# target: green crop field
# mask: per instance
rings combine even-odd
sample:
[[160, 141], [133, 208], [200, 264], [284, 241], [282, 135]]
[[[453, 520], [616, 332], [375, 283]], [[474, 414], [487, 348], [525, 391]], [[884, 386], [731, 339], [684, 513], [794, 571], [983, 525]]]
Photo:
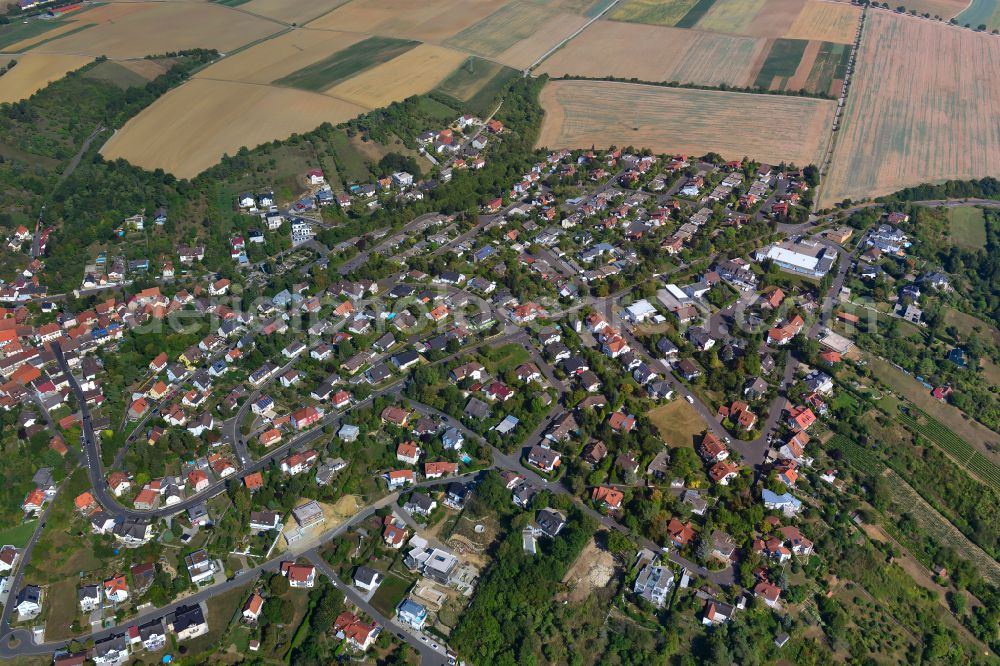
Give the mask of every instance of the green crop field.
[[951, 237], [954, 244], [965, 249], [976, 250], [985, 247], [987, 239], [985, 222], [983, 210], [977, 207], [965, 206], [949, 209], [948, 216]]
[[716, 0], [699, 0], [675, 25], [675, 27], [682, 28], [692, 28], [701, 20], [712, 7]]
[[1000, 583], [1000, 564], [967, 538], [959, 529], [938, 512], [911, 486], [895, 472], [890, 471], [887, 478], [891, 481], [887, 486], [892, 494], [895, 503], [909, 514], [921, 529], [933, 537], [936, 542], [949, 545], [959, 556], [976, 564], [981, 575], [995, 585]]
[[532, 36], [553, 13], [551, 9], [536, 3], [519, 0], [515, 0], [501, 8], [484, 19], [459, 32], [445, 41], [444, 45], [487, 56], [497, 56], [519, 42]]
[[823, 94], [836, 95], [839, 91], [832, 90], [834, 80], [841, 80], [845, 77], [850, 55], [850, 47], [847, 45], [829, 42], [823, 42], [811, 69], [805, 87], [807, 91]]
[[980, 480], [1000, 491], [1000, 467], [982, 455], [971, 445], [941, 423], [921, 410], [911, 407], [911, 413], [900, 412], [898, 417], [901, 422], [917, 434], [924, 436]]
[[284, 85], [312, 91], [325, 90], [361, 72], [393, 59], [417, 46], [420, 42], [375, 36], [359, 42], [320, 61], [307, 66], [275, 81], [276, 85]]
[[837, 449], [841, 451], [853, 467], [866, 474], [873, 476], [877, 476], [883, 472], [886, 466], [875, 452], [854, 442], [843, 435], [837, 434], [826, 443], [825, 449]]
[[784, 81], [778, 86], [772, 86], [775, 78], [786, 79], [794, 75], [808, 44], [808, 40], [792, 39], [783, 39], [776, 39], [763, 65], [757, 75], [754, 85], [760, 88], [769, 89], [773, 87], [780, 89], [784, 87]]
[[957, 22], [961, 25], [970, 25], [973, 29], [983, 24], [990, 30], [1000, 28], [1000, 1], [996, 0], [973, 0], [968, 8], [956, 17]]
[[474, 113], [484, 115], [493, 110], [490, 106], [505, 83], [518, 75], [518, 71], [495, 62], [472, 56], [465, 63], [438, 85], [437, 91], [465, 104], [463, 105]]
[[13, 21], [7, 25], [0, 26], [0, 49], [4, 49], [10, 45], [26, 39], [30, 39], [69, 22], [67, 19], [56, 19], [52, 20], [30, 20], [26, 22], [18, 21]]
[[655, 25], [674, 26], [682, 19], [698, 4], [699, 0], [629, 0], [619, 4], [607, 17], [614, 20]]

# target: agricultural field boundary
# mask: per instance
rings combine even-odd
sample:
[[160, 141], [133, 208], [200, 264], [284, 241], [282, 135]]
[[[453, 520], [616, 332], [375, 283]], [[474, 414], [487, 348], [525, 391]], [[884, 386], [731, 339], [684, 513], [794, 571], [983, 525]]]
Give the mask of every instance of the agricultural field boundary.
[[974, 447], [927, 413], [915, 407], [909, 408], [917, 412], [927, 423], [921, 423], [911, 414], [900, 412], [897, 416], [898, 420], [914, 433], [924, 437], [933, 443], [960, 466], [980, 481], [1000, 492], [1000, 468], [977, 451]]
[[888, 468], [885, 473], [893, 498], [910, 513], [915, 521], [923, 530], [937, 538], [940, 543], [949, 545], [955, 549], [958, 554], [976, 565], [982, 575], [994, 585], [1000, 585], [1000, 564], [972, 542], [956, 527], [935, 509], [911, 486], [900, 476]]

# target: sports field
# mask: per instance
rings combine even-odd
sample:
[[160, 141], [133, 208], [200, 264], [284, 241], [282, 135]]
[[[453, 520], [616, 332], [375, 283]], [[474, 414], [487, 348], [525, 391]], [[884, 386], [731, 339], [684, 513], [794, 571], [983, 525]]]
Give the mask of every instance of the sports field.
[[[299, 29], [278, 36], [222, 59], [196, 74], [196, 78], [255, 83], [269, 83], [303, 70], [327, 59], [366, 38], [363, 34]], [[316, 89], [328, 86], [325, 82]]]
[[75, 55], [106, 56], [112, 59], [135, 58], [193, 48], [215, 48], [224, 53], [280, 31], [281, 26], [271, 21], [210, 3], [136, 2], [105, 4], [73, 16], [73, 20], [82, 24], [95, 24], [85, 30], [74, 32], [35, 46], [32, 52]]
[[954, 244], [965, 249], [976, 250], [983, 248], [986, 244], [987, 237], [983, 209], [969, 206], [948, 209], [948, 216], [951, 239]]
[[847, 198], [858, 199], [887, 194], [905, 187], [952, 178], [965, 179], [995, 175], [1000, 158], [1000, 77], [1000, 41], [996, 37], [884, 11], [872, 11], [869, 17], [859, 54], [852, 91], [847, 102], [832, 163], [820, 194], [820, 206], [828, 206]]
[[243, 146], [252, 147], [268, 141], [284, 138], [295, 132], [306, 132], [325, 122], [336, 124], [366, 112], [366, 108], [320, 94], [292, 89], [241, 83], [194, 79], [169, 92], [129, 122], [102, 147], [101, 153], [110, 159], [123, 158], [136, 165], [149, 169], [161, 168], [180, 177], [192, 177], [218, 162], [224, 153], [234, 154]]
[[[68, 72], [79, 68], [91, 62], [92, 58], [86, 56], [60, 55], [26, 54], [16, 58], [18, 64], [0, 77], [0, 103], [17, 101], [27, 98], [53, 81], [60, 79]], [[4, 59], [5, 67], [8, 59]]]
[[[764, 40], [672, 28], [611, 21], [597, 21], [543, 62], [537, 70], [557, 78], [566, 74], [590, 77], [636, 78], [641, 81], [691, 83], [702, 85], [727, 85], [741, 87], [749, 85], [754, 74], [754, 64], [764, 46]], [[638, 50], [635, 44], [645, 44], [644, 48]]]
[[792, 162], [801, 165], [819, 162], [828, 141], [835, 105], [832, 101], [804, 98], [678, 89], [603, 81], [552, 81], [542, 90], [541, 101], [546, 113], [538, 144], [550, 148], [581, 148], [634, 145], [647, 147], [657, 152], [699, 155], [715, 151], [730, 160], [746, 156], [768, 163]]
[[464, 62], [467, 56], [460, 52], [438, 46], [423, 44], [390, 61], [367, 70], [326, 90], [326, 94], [364, 107], [373, 108], [385, 106], [392, 102], [431, 90], [444, 80]]

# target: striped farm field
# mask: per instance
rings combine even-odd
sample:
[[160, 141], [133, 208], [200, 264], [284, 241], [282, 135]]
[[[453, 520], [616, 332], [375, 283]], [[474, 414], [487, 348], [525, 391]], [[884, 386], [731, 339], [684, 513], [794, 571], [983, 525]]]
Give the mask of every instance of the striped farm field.
[[612, 20], [654, 25], [674, 26], [697, 4], [699, 0], [625, 0], [617, 5], [608, 15]]
[[[673, 28], [611, 21], [596, 21], [578, 36], [553, 54], [540, 65], [538, 71], [556, 77], [571, 75], [598, 78], [608, 77], [631, 78], [649, 82], [670, 82], [743, 87], [749, 85], [754, 74], [754, 64], [765, 44], [764, 40]], [[644, 49], [636, 49], [635, 44], [645, 44]]]
[[545, 115], [538, 145], [550, 148], [581, 148], [634, 145], [649, 148], [656, 152], [695, 155], [716, 152], [728, 159], [739, 159], [746, 156], [768, 163], [788, 162], [802, 165], [818, 162], [825, 151], [835, 107], [834, 101], [806, 98], [680, 89], [615, 82], [566, 80], [548, 82], [540, 96]]
[[960, 465], [982, 481], [1000, 491], [1000, 467], [980, 454], [974, 447], [925, 412], [912, 407], [911, 414], [901, 412], [898, 417], [900, 421], [914, 432], [923, 436], [931, 441]]
[[312, 130], [324, 122], [335, 124], [352, 118], [370, 109], [324, 95], [295, 89], [244, 83], [192, 79], [161, 97], [137, 116], [128, 121], [101, 149], [101, 154], [110, 159], [123, 158], [136, 165], [150, 170], [160, 168], [179, 177], [191, 178], [218, 162], [224, 154], [234, 155], [242, 146], [252, 147], [269, 141]]
[[213, 3], [137, 2], [124, 2], [100, 5], [79, 14], [71, 14], [71, 20], [83, 25], [94, 24], [84, 30], [71, 32], [32, 47], [32, 52], [74, 55], [106, 56], [111, 59], [141, 58], [151, 54], [160, 54], [195, 48], [214, 48], [222, 52], [228, 52], [278, 32], [282, 26], [271, 21]]
[[29, 97], [53, 81], [61, 78], [68, 72], [82, 67], [92, 61], [90, 57], [82, 56], [33, 54], [29, 53], [16, 58], [17, 65], [0, 76], [0, 103], [18, 101]]
[[904, 508], [921, 529], [933, 537], [938, 543], [947, 544], [961, 557], [976, 564], [980, 574], [994, 585], [1000, 584], [1000, 564], [981, 548], [974, 543], [960, 530], [930, 504], [898, 474], [891, 470], [886, 474], [889, 482], [886, 486], [893, 497], [895, 503]]
[[1000, 38], [886, 11], [871, 11], [868, 18], [830, 169], [821, 188], [819, 206], [826, 207], [848, 198], [856, 200], [888, 194], [902, 188], [949, 179], [968, 179], [996, 175], [1000, 158], [1000, 78]]
[[784, 35], [788, 38], [825, 41], [851, 45], [854, 41], [859, 24], [861, 12], [859, 7], [847, 3], [812, 0], [803, 5], [794, 22]]
[[835, 434], [823, 447], [828, 450], [835, 449], [840, 450], [852, 465], [858, 470], [874, 477], [882, 473], [886, 466], [876, 453], [840, 434]]
[[734, 34], [749, 34], [750, 27], [758, 13], [762, 11], [769, 0], [716, 0], [711, 7], [699, 21], [696, 27], [699, 29]]
[[[270, 83], [326, 60], [365, 39], [365, 35], [331, 31], [299, 29], [285, 33], [219, 60], [194, 76], [200, 78], [252, 83]], [[331, 86], [331, 81], [322, 81], [315, 89]]]
[[551, 48], [583, 26], [588, 20], [583, 16], [559, 11], [557, 3], [549, 4], [527, 0], [514, 0], [487, 17], [444, 41], [444, 45], [486, 57], [494, 57], [505, 64], [519, 68], [528, 66]]
[[433, 42], [444, 40], [491, 15], [504, 3], [493, 0], [423, 0], [416, 2], [409, 0], [353, 0], [307, 24], [308, 28], [354, 32]]
[[423, 44], [383, 64], [367, 70], [326, 90], [326, 94], [362, 106], [373, 108], [385, 106], [392, 102], [429, 91], [447, 78], [466, 60], [467, 55], [454, 50], [428, 44]]

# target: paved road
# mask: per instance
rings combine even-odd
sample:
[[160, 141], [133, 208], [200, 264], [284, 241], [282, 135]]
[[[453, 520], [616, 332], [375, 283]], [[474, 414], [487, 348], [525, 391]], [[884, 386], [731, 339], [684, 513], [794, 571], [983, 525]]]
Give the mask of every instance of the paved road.
[[353, 587], [345, 583], [338, 578], [335, 571], [323, 559], [316, 550], [312, 549], [303, 554], [314, 564], [320, 572], [327, 576], [336, 587], [342, 591], [347, 599], [362, 610], [379, 624], [413, 647], [420, 657], [422, 666], [439, 666], [447, 664], [446, 649], [439, 643], [437, 638], [424, 635], [407, 626], [403, 626], [388, 618], [376, 609]]
[[[5, 636], [10, 630], [10, 620], [13, 610], [13, 601], [21, 589], [24, 572], [37, 542], [41, 535], [49, 513], [55, 503], [55, 499], [65, 482], [56, 489], [56, 495], [51, 499], [39, 518], [34, 531], [28, 542], [21, 552], [14, 572], [10, 578], [10, 586], [7, 600], [0, 615], [0, 636]], [[7, 645], [7, 640], [0, 640], [3, 647]], [[30, 636], [30, 632], [26, 630], [20, 630], [26, 634]], [[0, 656], [4, 656], [2, 650], [0, 650]]]
[[[178, 606], [201, 603], [214, 596], [248, 584], [263, 573], [278, 572], [281, 561], [292, 560], [304, 555], [321, 560], [315, 550], [316, 546], [337, 537], [374, 514], [378, 509], [395, 504], [401, 494], [416, 488], [429, 487], [457, 480], [462, 481], [472, 480], [480, 471], [455, 477], [421, 482], [403, 490], [385, 496], [357, 513], [345, 522], [303, 542], [295, 544], [284, 552], [246, 571], [241, 575], [221, 583], [202, 588], [194, 594], [159, 608], [148, 609], [114, 627], [83, 635], [84, 639], [99, 640], [108, 636], [125, 632], [127, 628], [170, 613]], [[54, 641], [37, 644], [32, 643], [31, 632], [26, 629], [9, 630], [9, 604], [4, 607], [0, 629], [0, 659], [22, 656], [47, 655], [66, 646], [67, 641]], [[19, 561], [18, 572], [14, 574], [13, 585], [20, 585], [20, 572], [30, 557], [31, 551], [45, 521], [43, 515], [32, 539]], [[419, 652], [428, 647], [412, 635], [405, 639]], [[9, 647], [9, 640], [13, 636], [21, 642], [15, 647]], [[432, 661], [427, 663], [435, 664], [444, 662]]]

